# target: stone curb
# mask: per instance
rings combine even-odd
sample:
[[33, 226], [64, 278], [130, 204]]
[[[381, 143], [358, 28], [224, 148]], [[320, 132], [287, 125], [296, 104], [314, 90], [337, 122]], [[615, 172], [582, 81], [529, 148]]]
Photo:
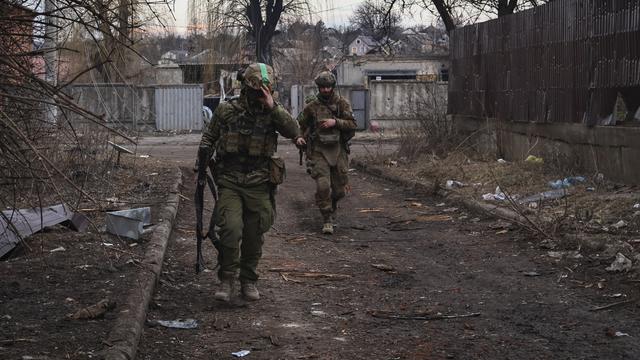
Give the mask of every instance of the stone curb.
[[483, 203], [458, 195], [451, 191], [445, 191], [441, 189], [437, 190], [435, 184], [424, 181], [420, 181], [408, 180], [396, 175], [390, 174], [380, 167], [373, 165], [368, 165], [363, 162], [356, 159], [351, 159], [350, 164], [357, 169], [364, 172], [402, 186], [420, 193], [435, 195], [448, 199], [455, 203], [478, 212], [486, 213], [492, 216], [519, 223], [527, 223], [526, 219], [512, 210], [499, 206]]
[[180, 199], [180, 186], [182, 182], [182, 173], [180, 169], [176, 169], [176, 181], [170, 190], [165, 206], [161, 209], [160, 216], [161, 222], [153, 232], [144, 259], [141, 264], [144, 268], [137, 275], [132, 283], [136, 284], [128, 296], [106, 341], [109, 346], [100, 353], [100, 358], [107, 360], [131, 360], [135, 358], [140, 337], [145, 323], [148, 306], [160, 276], [163, 262], [174, 221], [176, 217]]

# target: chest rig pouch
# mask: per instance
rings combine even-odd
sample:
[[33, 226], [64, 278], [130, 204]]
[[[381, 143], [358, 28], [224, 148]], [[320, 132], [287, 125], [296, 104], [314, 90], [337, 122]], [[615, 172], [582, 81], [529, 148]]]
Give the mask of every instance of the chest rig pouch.
[[[328, 119], [335, 118], [334, 114], [329, 107], [324, 105], [319, 105], [316, 110], [316, 122], [315, 127], [317, 134], [317, 140], [323, 145], [337, 145], [340, 141], [340, 131], [337, 127], [333, 127], [328, 129], [324, 129], [320, 127], [324, 119]], [[332, 104], [331, 106], [336, 106]]]
[[220, 149], [223, 154], [230, 154], [247, 155], [250, 157], [259, 157], [266, 158], [270, 157], [275, 153], [277, 145], [277, 135], [271, 121], [269, 114], [251, 114], [235, 104], [232, 104], [235, 110], [226, 123], [221, 129], [221, 147]]

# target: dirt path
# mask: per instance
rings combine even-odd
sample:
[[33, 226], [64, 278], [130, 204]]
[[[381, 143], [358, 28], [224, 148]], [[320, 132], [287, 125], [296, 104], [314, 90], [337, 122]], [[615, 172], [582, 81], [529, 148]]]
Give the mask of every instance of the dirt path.
[[[342, 202], [336, 235], [321, 236], [319, 214], [313, 204], [313, 183], [298, 165], [296, 148], [280, 145], [280, 153], [287, 158], [288, 176], [278, 195], [278, 219], [267, 239], [260, 268], [262, 301], [246, 304], [239, 300], [230, 305], [214, 301], [212, 296], [217, 284], [213, 271], [195, 276], [194, 209], [187, 200], [182, 203], [166, 260], [162, 280], [148, 315], [149, 320], [197, 319], [198, 328], [190, 330], [169, 329], [158, 326], [146, 327], [138, 352], [139, 359], [232, 359], [232, 352], [251, 350], [248, 359], [634, 359], [640, 358], [638, 302], [590, 312], [593, 307], [638, 298], [637, 285], [621, 283], [622, 277], [613, 277], [601, 271], [599, 260], [587, 258], [555, 260], [515, 231], [506, 232], [493, 220], [440, 204], [441, 199], [420, 197], [356, 172], [352, 173], [353, 192]], [[194, 190], [193, 175], [190, 170], [197, 141], [187, 145], [143, 143], [138, 149], [183, 165], [185, 179], [184, 196], [191, 198]], [[207, 266], [212, 267], [215, 254], [211, 244], [206, 244]], [[429, 316], [478, 315], [451, 319], [423, 320]], [[614, 336], [617, 330], [631, 336]], [[392, 317], [415, 317], [420, 319], [408, 320]]]

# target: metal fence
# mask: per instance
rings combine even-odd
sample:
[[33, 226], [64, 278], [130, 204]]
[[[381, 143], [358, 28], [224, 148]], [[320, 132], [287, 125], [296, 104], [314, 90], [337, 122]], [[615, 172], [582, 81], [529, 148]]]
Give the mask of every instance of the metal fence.
[[[160, 130], [200, 130], [202, 126], [202, 116], [203, 90], [202, 85], [194, 84], [137, 86], [121, 84], [78, 84], [70, 87], [69, 92], [79, 106], [95, 114], [102, 116], [109, 126], [139, 130], [151, 129]], [[74, 114], [68, 114], [69, 121], [75, 124], [87, 122], [82, 117]]]
[[451, 35], [451, 69], [448, 112], [455, 115], [496, 118], [500, 120], [544, 123], [571, 122], [583, 122], [588, 125], [614, 125], [622, 121], [628, 124], [640, 125], [640, 0], [557, 0], [546, 5], [484, 23], [457, 29]]

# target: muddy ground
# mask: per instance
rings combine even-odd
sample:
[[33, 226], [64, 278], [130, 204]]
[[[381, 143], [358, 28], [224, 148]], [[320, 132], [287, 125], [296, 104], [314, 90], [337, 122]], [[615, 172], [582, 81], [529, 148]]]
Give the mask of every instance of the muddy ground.
[[[611, 260], [580, 252], [560, 258], [549, 256], [549, 250], [540, 247], [540, 239], [483, 214], [470, 213], [439, 198], [414, 193], [356, 171], [351, 172], [353, 192], [340, 204], [340, 218], [334, 236], [320, 235], [320, 216], [313, 204], [313, 184], [299, 165], [295, 148], [282, 143], [279, 153], [287, 159], [288, 175], [277, 196], [278, 220], [267, 237], [260, 269], [262, 300], [250, 304], [236, 298], [231, 305], [212, 300], [218, 283], [212, 271], [195, 276], [194, 211], [191, 201], [182, 200], [160, 283], [149, 310], [148, 319], [138, 350], [139, 359], [231, 359], [233, 351], [250, 350], [247, 359], [633, 359], [640, 358], [638, 284], [633, 273], [611, 273], [604, 270]], [[95, 320], [65, 320], [64, 315], [82, 304], [92, 304], [104, 297], [104, 288], [112, 295], [124, 298], [127, 284], [123, 279], [120, 287], [111, 289], [107, 282], [128, 278], [135, 267], [98, 270], [106, 251], [97, 251], [100, 237], [84, 234], [86, 244], [74, 239], [61, 228], [39, 257], [33, 248], [0, 263], [2, 287], [0, 310], [0, 352], [2, 358], [83, 359], [96, 356], [115, 312]], [[144, 139], [137, 150], [163, 160], [157, 166], [180, 166], [184, 177], [183, 196], [190, 199], [194, 191], [194, 176], [191, 170], [198, 136], [185, 136]], [[356, 156], [364, 156], [372, 151], [392, 152], [394, 143], [359, 142], [352, 147]], [[174, 320], [196, 319], [196, 329], [172, 329], [153, 324], [154, 320]], [[214, 249], [206, 244], [207, 266], [214, 268]], [[85, 251], [47, 252], [60, 244]], [[95, 265], [84, 270], [81, 265]]]

